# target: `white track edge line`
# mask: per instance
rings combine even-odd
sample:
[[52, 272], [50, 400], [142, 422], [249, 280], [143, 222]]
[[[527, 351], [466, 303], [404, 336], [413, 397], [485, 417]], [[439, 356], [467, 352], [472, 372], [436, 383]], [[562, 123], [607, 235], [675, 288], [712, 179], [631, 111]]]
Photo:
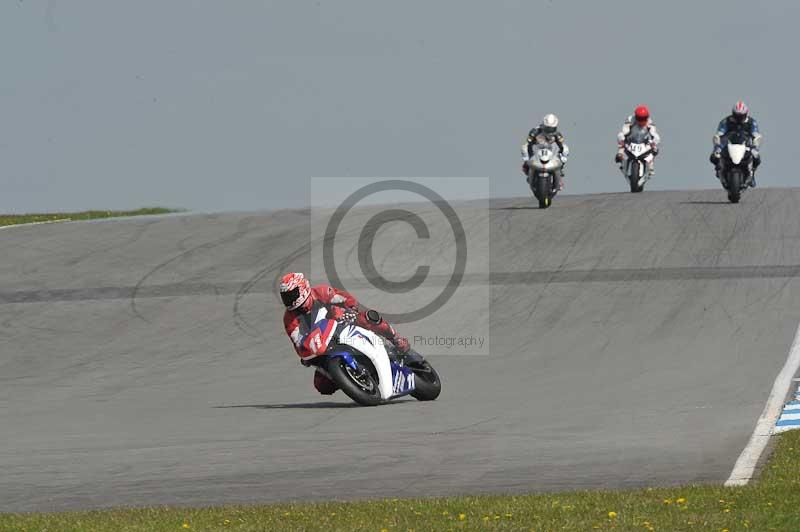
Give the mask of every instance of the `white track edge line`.
[[738, 458], [725, 486], [737, 486], [746, 485], [752, 478], [758, 462], [770, 438], [775, 423], [783, 410], [784, 403], [795, 375], [800, 365], [800, 324], [797, 330], [786, 361], [775, 380], [770, 394], [764, 409], [747, 444]]
[[73, 221], [69, 218], [64, 218], [60, 219], [49, 220], [36, 222], [31, 222], [19, 224], [12, 224], [0, 226], [0, 230], [11, 229], [11, 228], [50, 224], [68, 222]]

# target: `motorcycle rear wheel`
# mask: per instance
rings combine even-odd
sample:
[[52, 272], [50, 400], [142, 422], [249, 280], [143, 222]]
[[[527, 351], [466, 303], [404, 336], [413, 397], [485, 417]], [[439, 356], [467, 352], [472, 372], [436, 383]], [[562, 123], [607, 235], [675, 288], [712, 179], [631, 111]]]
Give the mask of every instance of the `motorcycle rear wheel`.
[[369, 369], [359, 363], [356, 369], [350, 368], [344, 360], [340, 357], [332, 357], [326, 363], [326, 369], [331, 378], [342, 391], [355, 402], [363, 406], [376, 406], [382, 402], [377, 380], [372, 375]]
[[435, 369], [425, 360], [420, 363], [407, 366], [414, 372], [415, 378], [415, 389], [410, 395], [420, 401], [431, 401], [437, 399], [441, 392], [441, 381], [439, 376]]

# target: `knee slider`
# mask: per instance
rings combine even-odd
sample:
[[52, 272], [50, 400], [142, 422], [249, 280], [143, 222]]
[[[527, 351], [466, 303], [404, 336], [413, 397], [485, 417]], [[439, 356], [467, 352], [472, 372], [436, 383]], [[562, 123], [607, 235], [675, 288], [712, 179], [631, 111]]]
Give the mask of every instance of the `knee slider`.
[[379, 324], [383, 321], [381, 315], [375, 310], [371, 309], [367, 310], [365, 314], [368, 321], [374, 324]]

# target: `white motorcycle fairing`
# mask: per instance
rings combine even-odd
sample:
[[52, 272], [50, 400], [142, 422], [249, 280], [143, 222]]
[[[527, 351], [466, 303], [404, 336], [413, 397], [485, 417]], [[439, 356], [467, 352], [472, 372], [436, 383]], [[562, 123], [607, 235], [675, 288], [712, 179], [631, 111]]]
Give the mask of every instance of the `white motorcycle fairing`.
[[[408, 368], [392, 364], [387, 353], [383, 339], [372, 331], [351, 324], [345, 326], [339, 334], [337, 344], [351, 347], [368, 358], [372, 363], [376, 371], [378, 380], [378, 390], [382, 399], [387, 400], [400, 395], [405, 395], [415, 390], [415, 374]], [[324, 329], [335, 328], [337, 321], [328, 319], [328, 310], [323, 306], [315, 317], [315, 325]], [[339, 356], [352, 366], [356, 365], [351, 354], [346, 350], [335, 350], [324, 356]], [[325, 334], [324, 344], [319, 347], [320, 352], [326, 352], [333, 338], [333, 334]]]
[[[560, 156], [557, 156], [557, 150], [551, 145], [540, 144], [533, 147], [533, 156], [529, 162], [531, 168], [535, 174], [545, 175], [553, 174], [560, 169], [563, 164]], [[530, 183], [531, 177], [529, 174], [528, 181]]]
[[735, 166], [740, 164], [749, 148], [744, 144], [735, 144], [727, 143], [727, 150], [731, 161]]
[[[390, 361], [382, 338], [373, 332], [355, 325], [348, 325], [341, 332], [338, 340], [340, 344], [344, 344], [352, 347], [369, 358], [378, 374], [378, 387], [382, 399], [387, 400], [402, 391], [413, 389], [414, 379], [413, 372], [408, 376], [402, 373], [398, 373], [397, 378], [398, 382], [393, 382], [393, 373]], [[405, 381], [410, 378], [410, 382]]]

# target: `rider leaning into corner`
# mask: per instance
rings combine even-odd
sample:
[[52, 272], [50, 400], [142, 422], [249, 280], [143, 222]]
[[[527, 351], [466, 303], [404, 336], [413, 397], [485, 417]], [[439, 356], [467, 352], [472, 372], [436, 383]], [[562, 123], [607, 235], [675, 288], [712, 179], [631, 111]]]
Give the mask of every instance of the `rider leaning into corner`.
[[[751, 140], [751, 155], [753, 159], [753, 174], [761, 162], [759, 147], [762, 139], [757, 122], [753, 117], [749, 116], [749, 109], [743, 101], [738, 101], [733, 107], [731, 115], [722, 119], [713, 138], [714, 147], [710, 157], [710, 162], [714, 165], [718, 179], [720, 176], [722, 150], [728, 135], [735, 131], [743, 130]], [[755, 188], [756, 184], [754, 175], [751, 180], [751, 186]]]
[[[280, 291], [281, 299], [286, 308], [283, 321], [285, 330], [304, 366], [309, 366], [314, 358], [321, 354], [319, 335], [311, 334], [317, 313], [323, 308], [327, 309], [329, 318], [336, 319], [353, 320], [356, 325], [374, 332], [392, 343], [397, 353], [402, 354], [409, 352], [409, 343], [407, 339], [397, 335], [392, 326], [382, 318], [376, 310], [363, 310], [356, 299], [347, 292], [322, 284], [312, 288], [309, 282], [302, 273], [288, 273], [281, 278]], [[321, 368], [317, 368], [314, 377], [314, 386], [322, 394], [331, 396], [338, 388]]]
[[[654, 157], [658, 154], [661, 139], [651, 118], [648, 107], [644, 105], [639, 105], [635, 110], [634, 115], [628, 116], [624, 123], [622, 128], [617, 137], [618, 143], [618, 149], [614, 159], [616, 163], [621, 164], [624, 156], [624, 147], [629, 137], [642, 138], [650, 142], [651, 149]], [[651, 178], [654, 174], [654, 159], [649, 166], [649, 174]]]
[[550, 113], [545, 115], [540, 125], [530, 130], [526, 141], [522, 146], [522, 171], [524, 175], [528, 176], [529, 170], [529, 161], [532, 156], [532, 147], [538, 144], [550, 144], [555, 143], [559, 149], [559, 157], [562, 164], [560, 174], [556, 175], [556, 184], [555, 188], [560, 191], [564, 189], [564, 171], [569, 154], [569, 148], [566, 143], [563, 135], [557, 130], [559, 121], [555, 114]]

